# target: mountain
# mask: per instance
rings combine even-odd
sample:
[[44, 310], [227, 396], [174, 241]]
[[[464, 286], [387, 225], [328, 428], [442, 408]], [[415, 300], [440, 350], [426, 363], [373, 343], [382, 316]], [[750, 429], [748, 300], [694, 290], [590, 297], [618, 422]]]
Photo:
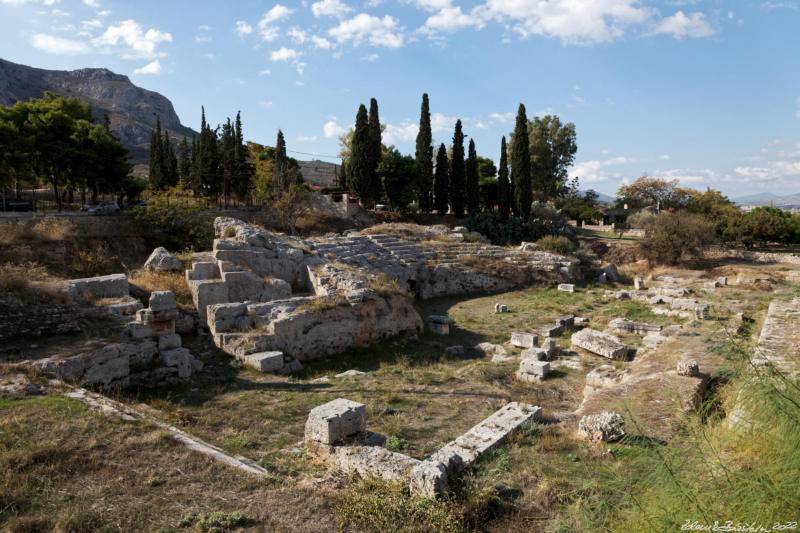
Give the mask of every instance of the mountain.
[[310, 185], [322, 187], [335, 187], [337, 184], [337, 173], [340, 166], [336, 164], [313, 159], [312, 161], [298, 161], [303, 178]]
[[18, 64], [0, 59], [0, 105], [10, 106], [19, 101], [42, 97], [45, 91], [51, 91], [64, 97], [76, 97], [92, 106], [93, 115], [100, 121], [105, 113], [109, 116], [111, 130], [131, 152], [132, 163], [147, 165], [151, 129], [155, 127], [156, 117], [160, 117], [162, 128], [167, 129], [175, 140], [200, 134], [182, 125], [170, 100], [158, 93], [141, 88], [133, 84], [127, 76], [116, 74], [104, 68], [88, 68], [69, 71], [45, 70]]
[[766, 192], [740, 197], [733, 199], [734, 202], [742, 204], [766, 202], [769, 203], [769, 201], [779, 198], [779, 196], [775, 194], [767, 192]]
[[760, 193], [734, 199], [734, 202], [741, 205], [757, 205], [772, 206], [785, 209], [800, 207], [800, 193], [781, 195], [781, 196], [771, 193]]

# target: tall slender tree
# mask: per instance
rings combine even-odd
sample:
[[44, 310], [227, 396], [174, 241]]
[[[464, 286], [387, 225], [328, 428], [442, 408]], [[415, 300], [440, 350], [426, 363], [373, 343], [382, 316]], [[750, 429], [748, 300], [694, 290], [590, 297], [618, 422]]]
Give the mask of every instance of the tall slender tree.
[[434, 178], [434, 207], [439, 215], [443, 215], [447, 213], [449, 203], [448, 199], [449, 183], [448, 179], [449, 175], [449, 162], [445, 145], [442, 143], [439, 148], [437, 154]]
[[286, 153], [286, 148], [284, 136], [281, 130], [279, 129], [277, 136], [275, 151], [275, 157], [273, 165], [273, 179], [276, 187], [281, 191], [286, 191], [289, 189], [288, 166], [288, 161]]
[[165, 186], [175, 186], [178, 182], [178, 163], [174, 148], [169, 138], [168, 130], [164, 130], [162, 154], [163, 160], [163, 182]]
[[157, 117], [156, 125], [155, 129], [151, 131], [149, 161], [149, 182], [152, 189], [161, 189], [164, 185], [164, 160], [162, 136], [162, 132], [160, 122], [160, 117]]
[[521, 102], [519, 106], [513, 138], [511, 161], [511, 182], [513, 186], [514, 196], [513, 210], [515, 215], [525, 220], [530, 219], [532, 198], [532, 187], [530, 171], [530, 151], [528, 133], [528, 122], [525, 107]]
[[381, 127], [378, 110], [378, 104], [376, 98], [371, 98], [368, 120], [369, 137], [368, 144], [368, 151], [370, 175], [371, 198], [378, 199], [381, 194], [381, 183], [378, 175], [377, 168], [382, 156], [382, 142]]
[[465, 200], [465, 181], [464, 140], [460, 118], [456, 123], [454, 132], [451, 159], [450, 163], [449, 190], [450, 201], [453, 212], [458, 218], [464, 216]]
[[179, 178], [183, 183], [187, 183], [190, 178], [191, 166], [191, 159], [187, 137], [184, 136], [181, 143], [180, 148], [178, 165], [179, 169]]
[[338, 188], [342, 190], [347, 190], [347, 178], [346, 174], [347, 162], [345, 159], [342, 159], [341, 165], [336, 169], [337, 183]]
[[424, 213], [429, 213], [432, 207], [433, 165], [433, 152], [428, 93], [423, 93], [420, 115], [419, 129], [416, 141], [416, 146], [415, 157], [420, 169], [420, 173], [418, 189], [418, 203], [420, 210]]
[[500, 220], [504, 222], [508, 219], [510, 209], [513, 196], [509, 179], [509, 173], [507, 157], [507, 148], [505, 135], [501, 142], [501, 151], [498, 175], [498, 205]]
[[234, 132], [234, 171], [232, 189], [240, 198], [246, 196], [251, 187], [251, 183], [254, 172], [254, 168], [247, 158], [248, 150], [244, 142], [240, 112], [237, 111]]
[[356, 116], [355, 125], [347, 171], [348, 188], [351, 193], [360, 198], [362, 204], [371, 207], [374, 200], [372, 182], [372, 174], [371, 161], [369, 150], [369, 126], [366, 107], [361, 103]]
[[468, 147], [468, 156], [466, 162], [465, 176], [466, 202], [467, 209], [470, 215], [474, 214], [480, 210], [480, 196], [477, 155], [474, 140], [470, 139]]

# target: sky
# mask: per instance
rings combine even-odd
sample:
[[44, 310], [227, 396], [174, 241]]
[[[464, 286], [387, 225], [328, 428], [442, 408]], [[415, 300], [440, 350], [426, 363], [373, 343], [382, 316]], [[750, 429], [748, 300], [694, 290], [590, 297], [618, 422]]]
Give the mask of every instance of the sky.
[[245, 139], [273, 145], [279, 128], [283, 130], [292, 157], [338, 162], [338, 137], [353, 124], [358, 105], [376, 97], [385, 129], [383, 142], [413, 155], [422, 93], [429, 93], [434, 142], [450, 144], [456, 119], [462, 119], [465, 134], [475, 140], [478, 154], [498, 161], [501, 137], [511, 132], [519, 103], [524, 103], [529, 116], [554, 114], [576, 126], [578, 151], [570, 175], [579, 177], [581, 187], [608, 194], [644, 175], [678, 180], [683, 187], [718, 189], [733, 198], [756, 193], [800, 194], [800, 0], [309, 0], [298, 2], [151, 0], [0, 0], [0, 58], [48, 70], [102, 67], [129, 76], [134, 83], [169, 97], [184, 125], [199, 129], [201, 105], [210, 123], [217, 124], [241, 111]]

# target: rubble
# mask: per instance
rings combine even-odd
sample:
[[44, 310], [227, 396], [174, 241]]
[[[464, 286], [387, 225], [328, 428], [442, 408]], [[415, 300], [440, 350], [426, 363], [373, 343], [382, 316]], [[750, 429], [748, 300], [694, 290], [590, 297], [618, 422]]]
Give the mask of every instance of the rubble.
[[159, 247], [153, 250], [153, 251], [145, 262], [143, 268], [147, 270], [160, 271], [179, 271], [183, 270], [184, 266], [182, 261], [173, 255], [164, 247]]
[[604, 412], [599, 414], [582, 416], [578, 424], [578, 436], [583, 439], [589, 441], [594, 441], [605, 442], [617, 440], [625, 435], [623, 417], [617, 413], [608, 412]]

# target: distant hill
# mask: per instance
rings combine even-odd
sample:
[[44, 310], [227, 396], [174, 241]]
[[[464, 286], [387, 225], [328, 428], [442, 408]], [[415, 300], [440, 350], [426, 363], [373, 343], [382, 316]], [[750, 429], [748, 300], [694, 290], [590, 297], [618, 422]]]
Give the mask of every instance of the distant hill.
[[141, 88], [133, 84], [127, 76], [116, 74], [104, 68], [89, 68], [70, 71], [45, 70], [18, 64], [0, 59], [0, 105], [10, 106], [19, 101], [42, 97], [45, 91], [51, 91], [64, 97], [75, 97], [90, 104], [95, 117], [100, 121], [105, 113], [109, 116], [112, 131], [131, 152], [131, 160], [137, 164], [147, 164], [151, 129], [155, 127], [156, 117], [160, 117], [162, 127], [167, 129], [176, 140], [186, 136], [191, 137], [199, 133], [182, 125], [170, 100], [158, 93]]
[[336, 186], [337, 182], [337, 176], [340, 165], [328, 162], [316, 160], [310, 161], [298, 161], [304, 180], [311, 185], [322, 187], [329, 187]]
[[800, 207], [800, 193], [781, 195], [780, 196], [772, 193], [759, 193], [752, 195], [736, 198], [733, 201], [738, 204], [743, 205], [762, 205], [767, 206], [772, 205], [781, 208], [795, 208]]

